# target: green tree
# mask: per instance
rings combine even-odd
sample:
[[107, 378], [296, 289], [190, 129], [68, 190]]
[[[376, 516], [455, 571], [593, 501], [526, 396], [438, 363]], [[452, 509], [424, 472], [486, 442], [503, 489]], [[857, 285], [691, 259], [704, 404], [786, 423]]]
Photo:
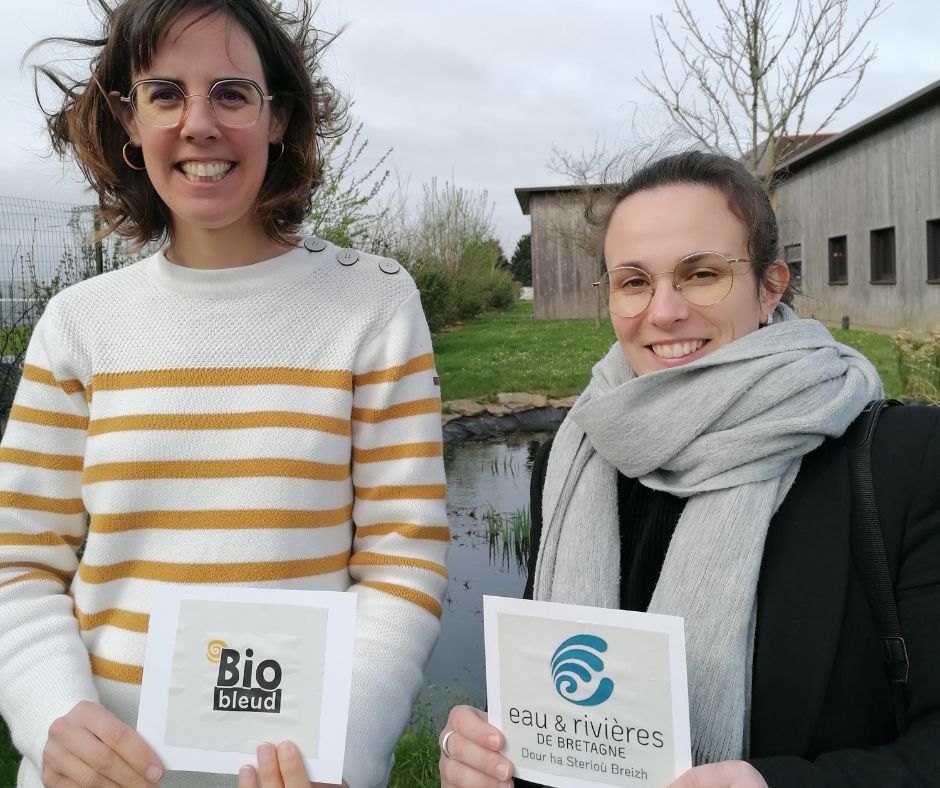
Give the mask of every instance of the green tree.
[[513, 279], [525, 286], [532, 286], [531, 243], [531, 234], [527, 233], [519, 238], [511, 262], [511, 270]]

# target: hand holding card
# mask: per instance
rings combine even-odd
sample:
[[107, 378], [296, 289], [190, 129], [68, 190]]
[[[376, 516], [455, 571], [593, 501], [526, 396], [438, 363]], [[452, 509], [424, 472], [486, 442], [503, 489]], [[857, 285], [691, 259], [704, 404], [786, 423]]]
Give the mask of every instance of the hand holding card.
[[[297, 758], [307, 774], [334, 784], [341, 782], [348, 714], [355, 621], [356, 596], [348, 593], [179, 586], [154, 590], [137, 728], [170, 769], [236, 774], [262, 754], [269, 757], [259, 764], [263, 784], [291, 788], [298, 778]], [[278, 759], [270, 742], [284, 743], [286, 761]]]
[[484, 596], [488, 710], [489, 720], [507, 737], [503, 754], [515, 765], [515, 776], [548, 785], [582, 788], [602, 786], [641, 786], [664, 788], [691, 766], [685, 650], [682, 620], [674, 617]]

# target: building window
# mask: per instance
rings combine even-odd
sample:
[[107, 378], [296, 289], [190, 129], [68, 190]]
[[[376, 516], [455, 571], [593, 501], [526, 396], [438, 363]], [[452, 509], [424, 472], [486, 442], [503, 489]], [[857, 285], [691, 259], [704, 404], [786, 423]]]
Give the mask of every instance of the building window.
[[871, 231], [870, 238], [871, 264], [871, 284], [894, 284], [896, 280], [895, 251], [895, 231], [893, 227]]
[[940, 219], [927, 221], [927, 281], [930, 283], [940, 284]]
[[785, 261], [789, 269], [790, 277], [790, 281], [795, 287], [799, 289], [802, 283], [802, 257], [801, 244], [792, 244], [784, 247]]
[[829, 273], [828, 284], [834, 284], [843, 285], [848, 283], [847, 255], [847, 236], [844, 235], [830, 238], [828, 242], [828, 263]]

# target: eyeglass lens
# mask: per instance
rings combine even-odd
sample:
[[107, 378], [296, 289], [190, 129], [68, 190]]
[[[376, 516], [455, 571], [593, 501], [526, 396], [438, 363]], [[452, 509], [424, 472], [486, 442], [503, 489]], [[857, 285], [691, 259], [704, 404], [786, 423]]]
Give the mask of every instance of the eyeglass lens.
[[[170, 81], [151, 80], [139, 83], [134, 87], [131, 96], [131, 103], [138, 120], [146, 126], [159, 128], [176, 126], [181, 120], [189, 98], [178, 85]], [[220, 124], [231, 127], [249, 126], [257, 121], [263, 109], [264, 98], [258, 86], [248, 80], [222, 80], [212, 86], [208, 99], [211, 109]]]
[[[680, 262], [672, 273], [675, 289], [690, 303], [701, 306], [712, 305], [722, 300], [730, 291], [733, 281], [733, 270], [730, 262], [719, 254], [702, 254], [686, 257]], [[603, 278], [606, 285], [608, 306], [611, 313], [623, 317], [634, 317], [644, 311], [650, 302], [655, 288], [653, 277], [661, 274], [651, 275], [642, 269], [631, 267], [619, 267], [607, 272]]]

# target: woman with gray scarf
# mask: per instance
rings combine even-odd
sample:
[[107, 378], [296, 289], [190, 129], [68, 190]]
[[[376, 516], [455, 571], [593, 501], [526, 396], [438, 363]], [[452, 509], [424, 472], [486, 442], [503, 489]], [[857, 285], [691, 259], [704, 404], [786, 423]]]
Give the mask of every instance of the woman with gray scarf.
[[[552, 443], [550, 454], [539, 455], [533, 475], [533, 544], [538, 543], [526, 593], [534, 599], [679, 615], [685, 620], [694, 767], [668, 788], [750, 788], [940, 786], [940, 637], [933, 631], [940, 614], [940, 408], [902, 407], [887, 412], [873, 446], [874, 482], [911, 666], [908, 687], [909, 730], [898, 731], [866, 595], [850, 559], [847, 455], [842, 436], [870, 400], [884, 396], [876, 370], [860, 353], [835, 341], [825, 327], [792, 312], [788, 266], [779, 260], [776, 218], [761, 185], [738, 163], [726, 157], [694, 152], [662, 159], [637, 172], [618, 192], [601, 224], [606, 270], [601, 282], [618, 342], [594, 368], [592, 378]], [[501, 753], [503, 736], [476, 708], [457, 706], [442, 733], [441, 781], [444, 788], [486, 788], [511, 785], [512, 765]]]

